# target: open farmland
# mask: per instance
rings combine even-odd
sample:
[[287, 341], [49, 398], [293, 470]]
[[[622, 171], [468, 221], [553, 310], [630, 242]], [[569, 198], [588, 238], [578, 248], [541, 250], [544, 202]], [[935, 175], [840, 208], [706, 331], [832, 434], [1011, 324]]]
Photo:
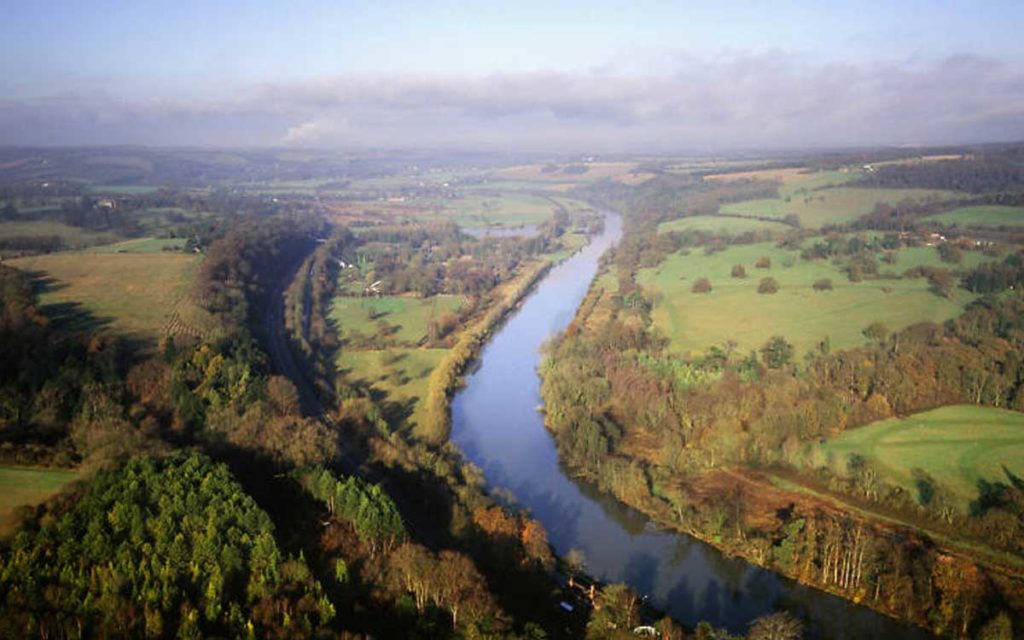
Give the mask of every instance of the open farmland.
[[377, 322], [384, 323], [389, 327], [389, 337], [403, 344], [414, 346], [427, 337], [428, 322], [438, 320], [445, 315], [457, 312], [463, 303], [462, 297], [445, 295], [420, 298], [409, 296], [359, 297], [339, 296], [334, 299], [329, 319], [335, 324], [341, 337], [350, 341], [358, 335], [372, 335], [378, 331]]
[[526, 194], [509, 193], [491, 194], [474, 194], [443, 201], [439, 204], [436, 217], [448, 219], [462, 226], [473, 227], [500, 226], [517, 226], [543, 223], [554, 215], [555, 205], [545, 198]]
[[152, 342], [164, 335], [178, 333], [197, 335], [207, 334], [215, 329], [215, 322], [186, 295], [200, 258], [191, 254], [160, 252], [156, 253], [62, 253], [36, 256], [7, 261], [10, 265], [34, 275], [44, 284], [40, 299], [44, 310], [60, 322], [68, 322], [71, 327], [84, 329], [99, 326]]
[[877, 204], [884, 203], [895, 205], [904, 200], [911, 200], [921, 202], [945, 200], [957, 196], [954, 192], [920, 189], [891, 189], [840, 187], [794, 193], [777, 198], [751, 200], [724, 205], [721, 209], [723, 213], [753, 217], [783, 218], [791, 214], [796, 214], [805, 228], [818, 228], [830, 224], [841, 224], [851, 222], [859, 217], [872, 211]]
[[940, 214], [930, 216], [924, 220], [966, 227], [985, 227], [1024, 226], [1024, 207], [996, 206], [973, 206], [960, 208]]
[[350, 379], [362, 381], [386, 397], [386, 401], [382, 403], [391, 423], [398, 424], [404, 420], [407, 424], [416, 424], [420, 422], [431, 373], [448, 351], [447, 349], [411, 349], [396, 348], [380, 350], [355, 350], [341, 349], [336, 362], [338, 370], [347, 374]]
[[741, 180], [755, 180], [776, 181], [780, 183], [780, 195], [784, 197], [798, 192], [815, 190], [827, 187], [837, 186], [859, 177], [859, 173], [846, 171], [815, 171], [800, 167], [795, 168], [767, 169], [730, 173], [725, 173], [706, 175], [703, 180], [710, 182], [727, 182]]
[[[973, 296], [959, 287], [947, 299], [931, 293], [926, 279], [885, 279], [850, 282], [844, 272], [826, 261], [802, 261], [798, 251], [781, 250], [769, 242], [751, 245], [737, 245], [709, 255], [696, 251], [671, 255], [656, 268], [641, 269], [636, 280], [656, 298], [651, 314], [655, 325], [671, 339], [674, 350], [700, 352], [733, 340], [742, 351], [759, 348], [773, 335], [783, 335], [802, 355], [828, 335], [832, 348], [852, 347], [866, 341], [861, 331], [874, 321], [882, 321], [892, 331], [924, 319], [939, 322], [956, 316]], [[917, 263], [940, 264], [934, 247], [899, 251], [895, 267], [901, 272]], [[758, 282], [769, 275], [781, 285], [776, 294], [758, 294]], [[691, 293], [695, 279], [707, 276], [713, 288], [710, 293]], [[814, 291], [813, 282], [827, 278], [833, 282], [832, 291]], [[733, 265], [743, 265], [748, 277], [741, 279], [730, 276]], [[769, 256], [772, 267], [758, 270], [754, 265], [761, 256]], [[905, 266], [901, 255], [909, 251]], [[977, 260], [978, 253], [964, 260]]]
[[784, 232], [791, 227], [782, 223], [766, 220], [729, 216], [691, 216], [659, 224], [658, 233], [666, 233], [672, 231], [702, 231], [729, 235], [733, 235], [751, 231], [765, 231]]
[[156, 253], [182, 250], [187, 242], [184, 238], [167, 238], [145, 237], [126, 240], [109, 244], [94, 246], [87, 249], [85, 253]]
[[39, 238], [58, 237], [65, 247], [75, 249], [82, 248], [94, 245], [113, 242], [119, 239], [117, 235], [111, 232], [99, 232], [68, 225], [61, 222], [44, 220], [33, 221], [6, 221], [0, 224], [0, 242], [7, 241], [17, 238]]
[[15, 510], [22, 506], [39, 504], [57, 492], [65, 485], [75, 479], [77, 473], [69, 470], [5, 466], [0, 466], [0, 535], [7, 534], [15, 523]]
[[638, 171], [636, 163], [626, 162], [582, 162], [574, 163], [545, 164], [541, 163], [516, 166], [496, 171], [491, 175], [498, 180], [511, 180], [576, 183], [610, 179], [620, 183], [633, 185], [642, 183], [654, 177], [653, 173]]
[[966, 509], [970, 502], [978, 498], [978, 480], [1009, 483], [1003, 467], [1018, 476], [1024, 475], [1024, 414], [986, 407], [964, 405], [945, 407], [901, 418], [892, 418], [847, 431], [819, 445], [815, 457], [819, 460], [830, 460], [842, 469], [851, 454], [863, 456], [879, 473], [883, 481], [902, 487], [916, 497], [918, 489], [913, 470], [919, 468], [933, 478], [937, 486], [952, 492], [961, 508]]

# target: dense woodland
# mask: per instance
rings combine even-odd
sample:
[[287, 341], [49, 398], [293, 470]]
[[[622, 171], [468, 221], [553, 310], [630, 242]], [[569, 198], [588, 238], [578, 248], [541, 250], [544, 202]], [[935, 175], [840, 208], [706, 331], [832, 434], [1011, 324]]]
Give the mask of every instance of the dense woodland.
[[1024, 168], [1020, 164], [1020, 157], [1017, 152], [985, 152], [955, 160], [943, 160], [931, 162], [913, 162], [881, 165], [856, 182], [861, 185], [894, 188], [924, 188], [953, 190], [977, 194], [997, 192], [1019, 192], [1024, 190]]
[[179, 453], [161, 459], [135, 458], [117, 470], [102, 470], [87, 485], [49, 505], [25, 525], [0, 557], [0, 634], [9, 637], [73, 637], [112, 636], [200, 638], [218, 635], [241, 637], [310, 637], [334, 617], [334, 608], [302, 559], [286, 556], [277, 545], [270, 519], [243, 490], [226, 467], [198, 454]]

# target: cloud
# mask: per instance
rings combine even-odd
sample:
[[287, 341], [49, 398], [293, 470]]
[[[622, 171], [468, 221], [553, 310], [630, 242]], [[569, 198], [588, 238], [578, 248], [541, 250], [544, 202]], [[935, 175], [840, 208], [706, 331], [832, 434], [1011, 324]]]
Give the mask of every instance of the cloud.
[[671, 151], [675, 150], [968, 142], [1024, 138], [1024, 73], [995, 59], [962, 54], [929, 63], [911, 62], [821, 63], [776, 51], [753, 55], [729, 55], [712, 61], [678, 55], [672, 68], [652, 75], [599, 72], [579, 74], [557, 72], [498, 74], [482, 77], [400, 76], [322, 78], [315, 81], [253, 85], [229, 100], [211, 99], [205, 103], [117, 99], [100, 94], [55, 96], [45, 101], [0, 103], [0, 141], [24, 143], [115, 143], [192, 144], [502, 148], [506, 149]]

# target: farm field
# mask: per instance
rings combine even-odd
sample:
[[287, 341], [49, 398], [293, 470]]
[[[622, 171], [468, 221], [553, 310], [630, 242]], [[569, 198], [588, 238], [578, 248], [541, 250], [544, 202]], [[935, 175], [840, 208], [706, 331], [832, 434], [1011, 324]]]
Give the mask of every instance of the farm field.
[[338, 296], [334, 299], [329, 317], [335, 324], [341, 337], [350, 340], [356, 332], [371, 336], [377, 330], [375, 323], [379, 320], [385, 322], [392, 327], [396, 327], [391, 337], [404, 344], [416, 345], [427, 336], [427, 325], [432, 319], [439, 318], [445, 314], [457, 312], [464, 302], [461, 296], [442, 295], [425, 298], [406, 296], [359, 297]]
[[799, 168], [766, 169], [732, 173], [713, 174], [705, 176], [704, 180], [710, 182], [726, 182], [740, 180], [775, 180], [781, 183], [779, 191], [783, 197], [799, 192], [808, 191], [833, 186], [838, 186], [857, 178], [862, 174], [856, 172], [826, 171], [815, 171]]
[[[584, 162], [574, 163], [570, 162], [549, 166], [543, 163], [516, 166], [498, 170], [491, 175], [498, 180], [511, 180], [577, 183], [609, 179], [625, 184], [639, 184], [654, 177], [654, 173], [634, 172], [637, 165], [631, 162]], [[566, 171], [566, 167], [586, 167], [584, 172]]]
[[479, 194], [467, 195], [457, 199], [445, 200], [438, 204], [437, 217], [448, 219], [462, 226], [479, 227], [495, 225], [506, 226], [517, 226], [542, 223], [554, 216], [555, 206], [545, 198], [524, 194], [503, 193], [499, 195], [483, 195]]
[[960, 405], [941, 408], [901, 418], [892, 418], [847, 431], [819, 445], [815, 457], [822, 459], [832, 458], [836, 464], [844, 463], [851, 454], [859, 454], [875, 466], [883, 481], [900, 486], [917, 497], [917, 488], [912, 472], [917, 467], [933, 477], [937, 485], [950, 491], [963, 510], [978, 497], [978, 479], [1010, 483], [1003, 470], [1004, 465], [1016, 476], [1024, 475], [1024, 413], [971, 405]]
[[[408, 423], [417, 424], [422, 414], [422, 401], [426, 396], [430, 374], [449, 350], [445, 349], [420, 349], [350, 350], [342, 348], [336, 361], [337, 369], [346, 373], [353, 380], [361, 380], [387, 396], [386, 402], [398, 404], [399, 420], [395, 420], [396, 425], [403, 417]], [[395, 410], [385, 408], [385, 412], [389, 413]]]
[[724, 205], [720, 210], [724, 213], [755, 217], [782, 218], [792, 213], [798, 216], [803, 226], [809, 228], [819, 228], [828, 224], [840, 224], [850, 222], [865, 214], [870, 213], [878, 203], [895, 204], [906, 199], [921, 201], [945, 200], [955, 196], [955, 192], [920, 189], [891, 189], [840, 187], [816, 191], [796, 192], [777, 198], [752, 200]]
[[33, 221], [13, 221], [0, 223], [0, 241], [18, 237], [28, 237], [33, 238], [58, 236], [68, 248], [82, 248], [93, 245], [114, 242], [120, 238], [112, 232], [96, 232], [54, 221], [35, 220]]
[[89, 247], [84, 253], [158, 253], [170, 251], [179, 251], [183, 249], [187, 240], [183, 238], [163, 238], [147, 237], [145, 238], [136, 238], [108, 244]]
[[14, 510], [21, 506], [39, 504], [57, 492], [65, 485], [75, 479], [77, 473], [70, 470], [23, 467], [0, 465], [0, 535], [6, 535], [14, 524]]
[[791, 227], [778, 222], [728, 216], [691, 216], [659, 224], [658, 229], [659, 234], [674, 231], [702, 231], [726, 234], [737, 234], [752, 231], [760, 231], [765, 230], [783, 232]]
[[73, 329], [98, 325], [152, 342], [169, 333], [185, 332], [197, 335], [214, 330], [214, 320], [187, 299], [186, 293], [200, 258], [191, 254], [160, 252], [147, 254], [135, 253], [59, 253], [9, 260], [8, 264], [22, 270], [39, 275], [45, 284], [40, 299], [43, 309], [59, 322], [68, 322]]
[[1005, 226], [1024, 226], [1024, 207], [996, 206], [975, 206], [960, 208], [940, 214], [929, 216], [925, 220], [961, 226], [996, 227]]
[[900, 249], [896, 254], [894, 264], [887, 264], [880, 261], [879, 272], [891, 271], [900, 274], [909, 269], [924, 266], [947, 268], [951, 270], [972, 268], [982, 263], [992, 261], [993, 258], [986, 256], [980, 251], [963, 251], [961, 262], [953, 264], [942, 262], [935, 247], [921, 246]]
[[[799, 357], [828, 335], [832, 348], [844, 348], [861, 344], [866, 340], [861, 331], [874, 321], [882, 321], [892, 331], [921, 320], [942, 321], [956, 316], [974, 296], [958, 287], [947, 300], [930, 293], [926, 279], [870, 280], [853, 283], [836, 267], [824, 261], [803, 261], [797, 252], [780, 249], [771, 243], [736, 245], [710, 255], [695, 251], [689, 255], [673, 254], [657, 267], [640, 270], [636, 281], [656, 297], [651, 316], [655, 325], [671, 339], [673, 348], [680, 352], [701, 352], [712, 346], [721, 346], [730, 340], [736, 341], [741, 352], [759, 348], [773, 335], [782, 335], [795, 346]], [[776, 279], [781, 287], [776, 294], [757, 294], [758, 281], [769, 276]], [[708, 277], [713, 287], [711, 293], [693, 293], [690, 288], [698, 277]], [[812, 283], [821, 278], [831, 278], [834, 290], [818, 292], [812, 289]], [[732, 265], [744, 265], [747, 277], [742, 279], [731, 278]], [[760, 256], [771, 257], [771, 269], [758, 269], [753, 266]], [[898, 256], [896, 265], [900, 272], [906, 268]], [[937, 251], [925, 247], [930, 253], [938, 265]]]

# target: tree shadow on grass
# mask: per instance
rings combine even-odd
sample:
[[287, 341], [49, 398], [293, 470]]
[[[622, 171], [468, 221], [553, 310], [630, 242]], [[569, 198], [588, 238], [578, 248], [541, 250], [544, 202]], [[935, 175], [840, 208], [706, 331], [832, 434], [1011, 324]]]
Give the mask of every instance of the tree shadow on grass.
[[[63, 332], [88, 334], [99, 333], [115, 336], [126, 349], [128, 353], [140, 354], [155, 346], [152, 336], [112, 331], [112, 324], [116, 318], [97, 315], [80, 302], [74, 301], [63, 301], [41, 304], [39, 309], [49, 320], [53, 328]], [[69, 285], [52, 277], [42, 271], [29, 271], [33, 291], [37, 296], [66, 289]]]

